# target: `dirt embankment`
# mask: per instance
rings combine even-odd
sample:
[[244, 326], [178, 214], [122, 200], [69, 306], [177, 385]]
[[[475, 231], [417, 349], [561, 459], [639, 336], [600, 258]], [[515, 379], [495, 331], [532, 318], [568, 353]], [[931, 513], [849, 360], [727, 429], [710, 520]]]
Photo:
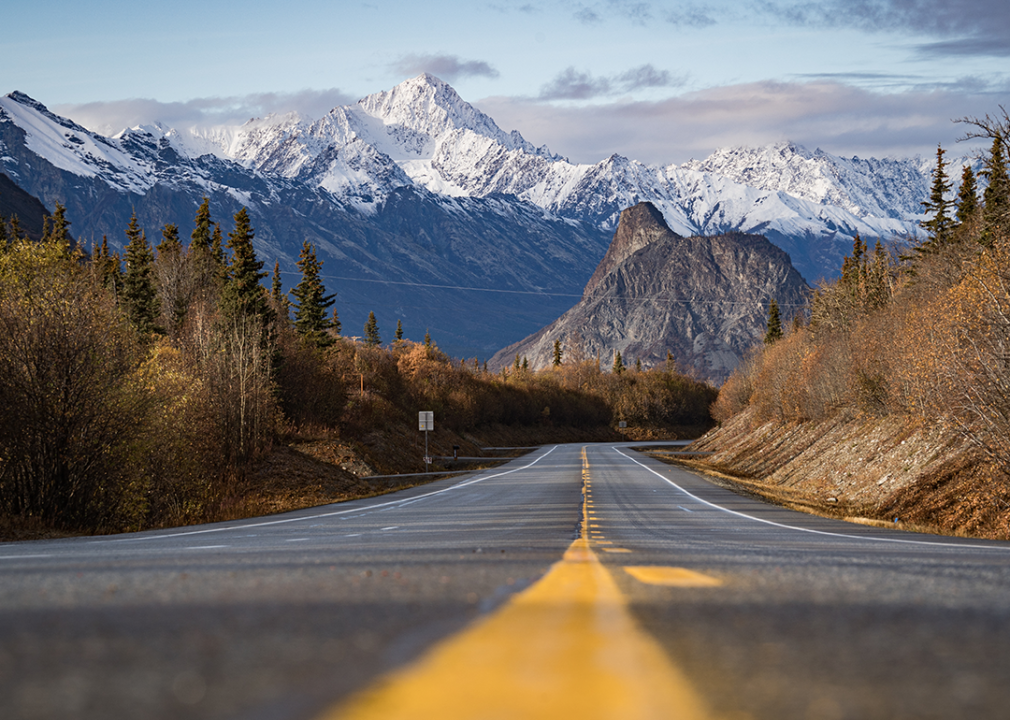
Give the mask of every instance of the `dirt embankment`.
[[688, 465], [720, 475], [722, 481], [740, 490], [801, 510], [863, 522], [885, 523], [915, 530], [976, 537], [1010, 539], [1010, 483], [1000, 470], [982, 459], [962, 437], [937, 425], [929, 426], [906, 418], [888, 417], [835, 418], [827, 421], [797, 423], [759, 422], [748, 409], [696, 441], [690, 449], [711, 454], [687, 461]]

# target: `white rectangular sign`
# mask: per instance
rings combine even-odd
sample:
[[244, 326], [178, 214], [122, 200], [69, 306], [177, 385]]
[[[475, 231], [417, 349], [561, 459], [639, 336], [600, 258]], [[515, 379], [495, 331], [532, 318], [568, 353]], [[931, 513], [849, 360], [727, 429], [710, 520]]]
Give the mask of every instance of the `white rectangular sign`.
[[432, 430], [434, 429], [434, 424], [433, 411], [419, 411], [419, 431]]

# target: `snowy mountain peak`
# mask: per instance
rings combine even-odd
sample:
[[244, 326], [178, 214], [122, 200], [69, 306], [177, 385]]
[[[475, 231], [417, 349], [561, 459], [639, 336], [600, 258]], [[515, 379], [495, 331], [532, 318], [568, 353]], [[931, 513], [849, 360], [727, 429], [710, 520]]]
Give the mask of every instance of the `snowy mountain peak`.
[[424, 73], [394, 87], [390, 90], [372, 94], [358, 101], [357, 106], [368, 115], [381, 121], [387, 127], [387, 131], [394, 137], [414, 133], [434, 139], [456, 131], [468, 131], [492, 140], [510, 150], [519, 150], [531, 154], [541, 154], [543, 150], [539, 150], [526, 141], [517, 130], [507, 134], [489, 117], [462, 99], [451, 86], [433, 75]]

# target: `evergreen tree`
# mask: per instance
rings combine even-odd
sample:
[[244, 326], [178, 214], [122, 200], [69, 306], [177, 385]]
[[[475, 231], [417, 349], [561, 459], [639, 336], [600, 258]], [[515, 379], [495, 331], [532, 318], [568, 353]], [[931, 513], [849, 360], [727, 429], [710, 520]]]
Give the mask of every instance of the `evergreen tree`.
[[8, 235], [8, 227], [6, 219], [0, 214], [0, 253], [6, 251], [10, 241]]
[[553, 347], [553, 365], [557, 367], [562, 365], [562, 349], [560, 339], [555, 339]]
[[191, 249], [211, 254], [212, 250], [212, 221], [209, 206], [209, 198], [203, 197], [202, 202], [197, 211], [195, 219], [195, 227], [191, 235]]
[[158, 331], [157, 322], [160, 312], [160, 305], [154, 282], [153, 253], [147, 241], [144, 231], [140, 228], [134, 212], [126, 232], [129, 241], [125, 248], [126, 271], [123, 280], [122, 303], [128, 318], [140, 334], [147, 335]]
[[514, 365], [513, 365], [515, 373], [518, 374], [521, 369], [521, 361], [519, 353], [516, 353], [514, 361]]
[[641, 372], [642, 370], [642, 363], [640, 358], [636, 358], [636, 372]]
[[229, 236], [228, 246], [232, 253], [232, 262], [228, 267], [226, 284], [223, 293], [222, 300], [226, 314], [236, 316], [241, 314], [258, 316], [266, 322], [272, 319], [272, 314], [268, 304], [266, 291], [259, 282], [268, 275], [263, 270], [263, 262], [257, 259], [253, 245], [254, 232], [251, 226], [246, 209], [242, 208], [234, 217], [235, 229]]
[[11, 243], [15, 242], [26, 237], [20, 226], [20, 222], [16, 214], [11, 216], [9, 224], [10, 231], [8, 236]]
[[776, 300], [772, 298], [769, 304], [767, 327], [767, 331], [764, 340], [765, 344], [769, 345], [779, 340], [783, 337], [783, 331], [779, 307]]
[[65, 218], [65, 207], [57, 201], [52, 218], [48, 217], [44, 218], [44, 240], [58, 245], [64, 253], [70, 254], [71, 241], [69, 233], [69, 226], [71, 223]]
[[368, 319], [364, 327], [364, 340], [367, 345], [374, 346], [378, 346], [381, 344], [381, 340], [375, 316], [373, 311], [370, 311]]
[[426, 330], [424, 338], [424, 346], [428, 349], [432, 349], [432, 340], [430, 334], [430, 330]]
[[179, 237], [179, 233], [178, 226], [174, 224], [166, 224], [162, 230], [162, 239], [156, 247], [159, 255], [180, 255], [183, 249]]
[[522, 363], [521, 367], [523, 372], [528, 372], [529, 368], [529, 365], [528, 360], [526, 356], [523, 356]]
[[279, 260], [276, 260], [272, 278], [270, 295], [276, 309], [280, 313], [286, 317], [289, 304], [283, 290], [282, 282], [280, 277]]
[[962, 179], [958, 194], [956, 214], [956, 219], [959, 224], [963, 224], [967, 223], [975, 217], [979, 208], [975, 175], [970, 165], [965, 165], [962, 172]]
[[920, 203], [924, 208], [926, 213], [932, 213], [932, 217], [918, 224], [929, 233], [929, 240], [925, 243], [923, 249], [927, 252], [935, 251], [949, 243], [954, 221], [949, 217], [949, 209], [951, 204], [946, 198], [951, 189], [952, 185], [947, 175], [944, 157], [945, 152], [939, 144], [937, 150], [937, 163], [933, 175], [933, 180], [929, 199]]
[[398, 318], [395, 334], [395, 340], [399, 341], [403, 339], [403, 335], [402, 322]]
[[341, 332], [342, 326], [338, 316], [337, 310], [334, 308], [330, 322], [330, 330], [334, 335], [339, 336]]
[[1007, 228], [1010, 214], [1010, 181], [1003, 152], [1003, 142], [1000, 134], [995, 135], [985, 173], [988, 183], [983, 195], [982, 222], [982, 231], [980, 242], [989, 248], [1002, 230]]
[[225, 250], [225, 246], [222, 233], [221, 228], [219, 223], [215, 223], [211, 241], [211, 252], [212, 256], [220, 265], [224, 266], [227, 260]]
[[315, 247], [305, 240], [297, 264], [303, 278], [291, 292], [296, 301], [294, 316], [295, 331], [308, 343], [320, 347], [325, 347], [333, 344], [334, 340], [327, 332], [331, 325], [325, 310], [334, 304], [334, 295], [326, 295], [324, 286], [320, 279], [319, 274], [323, 263], [317, 259]]
[[625, 370], [625, 368], [620, 351], [617, 351], [615, 354], [612, 370], [614, 374], [621, 375]]
[[110, 290], [117, 299], [121, 296], [123, 285], [123, 276], [120, 258], [117, 254], [110, 254], [108, 247], [107, 237], [103, 235], [101, 245], [92, 254], [92, 266], [101, 285]]

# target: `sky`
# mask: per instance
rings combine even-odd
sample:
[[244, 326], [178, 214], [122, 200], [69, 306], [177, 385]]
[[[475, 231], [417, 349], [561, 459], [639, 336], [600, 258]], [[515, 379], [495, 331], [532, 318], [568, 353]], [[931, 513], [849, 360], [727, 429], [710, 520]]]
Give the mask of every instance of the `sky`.
[[121, 0], [34, 0], [5, 6], [0, 52], [0, 94], [18, 90], [91, 129], [111, 135], [126, 127], [158, 121], [175, 128], [231, 123], [293, 110], [313, 118], [426, 71], [438, 76], [503, 127], [576, 162], [594, 163], [616, 153], [650, 164], [681, 163], [721, 147], [791, 141], [844, 156], [929, 156], [941, 142], [951, 157], [970, 154], [972, 145], [957, 142], [967, 128], [953, 119], [994, 115], [1010, 103], [1010, 2], [1003, 0], [928, 0], [578, 1], [478, 0], [335, 2], [331, 0], [244, 1], [178, 0], [144, 3]]

